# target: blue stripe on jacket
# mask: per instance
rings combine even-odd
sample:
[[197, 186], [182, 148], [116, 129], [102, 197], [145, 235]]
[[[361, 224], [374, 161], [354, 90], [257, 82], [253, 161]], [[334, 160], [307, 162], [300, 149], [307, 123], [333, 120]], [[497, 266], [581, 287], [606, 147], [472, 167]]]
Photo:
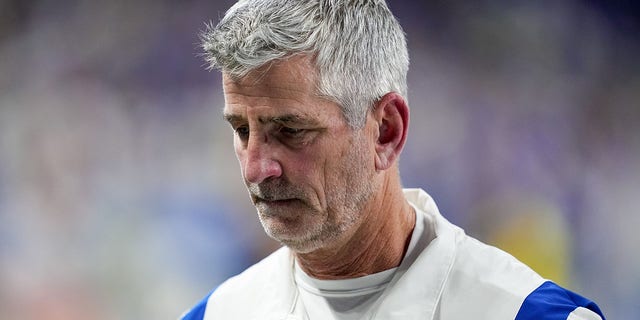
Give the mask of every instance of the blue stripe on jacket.
[[180, 320], [203, 320], [208, 300], [210, 296], [215, 290], [214, 290], [209, 293], [190, 310], [181, 317]]
[[598, 306], [594, 302], [583, 297], [575, 293], [561, 287], [550, 281], [547, 281], [527, 296], [514, 320], [566, 320], [571, 312], [580, 307], [586, 308], [598, 314], [604, 320], [606, 319]]

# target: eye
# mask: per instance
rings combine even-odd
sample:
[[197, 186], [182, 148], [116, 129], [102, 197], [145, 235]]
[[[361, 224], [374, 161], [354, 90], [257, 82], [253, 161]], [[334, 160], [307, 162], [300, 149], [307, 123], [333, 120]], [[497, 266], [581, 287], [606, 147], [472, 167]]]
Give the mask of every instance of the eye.
[[248, 126], [240, 126], [234, 129], [234, 130], [240, 139], [244, 140], [248, 139], [249, 135], [249, 131], [250, 133]]
[[280, 133], [286, 137], [291, 138], [299, 138], [303, 136], [306, 131], [305, 129], [294, 128], [288, 127], [281, 127], [279, 131]]

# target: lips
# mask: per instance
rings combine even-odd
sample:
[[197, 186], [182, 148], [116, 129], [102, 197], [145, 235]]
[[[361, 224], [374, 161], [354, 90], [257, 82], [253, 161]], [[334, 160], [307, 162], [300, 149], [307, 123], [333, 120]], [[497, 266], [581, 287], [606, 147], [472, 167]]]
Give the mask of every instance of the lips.
[[294, 198], [284, 199], [267, 199], [256, 197], [254, 197], [254, 203], [256, 204], [261, 203], [272, 206], [285, 205], [287, 205], [299, 200]]
[[296, 217], [300, 214], [302, 208], [300, 206], [300, 200], [296, 199], [289, 199], [269, 200], [258, 198], [254, 202], [254, 204], [259, 213], [264, 217], [268, 217], [282, 219], [292, 219]]
[[274, 214], [290, 214], [290, 212], [286, 212], [293, 210], [295, 213], [304, 207], [308, 207], [307, 203], [305, 200], [306, 197], [302, 191], [280, 180], [273, 180], [275, 181], [264, 182], [261, 184], [249, 184], [247, 185], [252, 202], [260, 211], [265, 213], [270, 212]]

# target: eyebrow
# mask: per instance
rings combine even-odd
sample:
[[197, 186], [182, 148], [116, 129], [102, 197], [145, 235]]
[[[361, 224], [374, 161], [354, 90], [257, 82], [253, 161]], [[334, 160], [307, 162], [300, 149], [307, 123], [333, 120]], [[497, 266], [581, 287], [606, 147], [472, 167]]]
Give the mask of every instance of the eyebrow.
[[223, 119], [228, 122], [233, 124], [234, 123], [240, 122], [244, 121], [244, 117], [237, 115], [225, 113], [223, 115]]
[[[283, 125], [292, 124], [314, 126], [320, 125], [317, 121], [313, 119], [307, 118], [297, 114], [285, 114], [281, 115], [272, 117], [259, 117], [258, 121], [263, 124], [268, 123], [275, 123]], [[239, 115], [233, 114], [224, 114], [223, 116], [226, 121], [230, 123], [246, 122], [245, 117]]]

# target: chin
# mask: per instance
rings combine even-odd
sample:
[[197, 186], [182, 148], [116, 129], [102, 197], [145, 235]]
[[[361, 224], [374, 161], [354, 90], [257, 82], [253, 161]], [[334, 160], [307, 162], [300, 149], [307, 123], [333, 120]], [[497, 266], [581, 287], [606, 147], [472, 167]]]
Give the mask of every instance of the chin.
[[277, 240], [282, 244], [287, 247], [294, 252], [300, 254], [304, 254], [312, 252], [317, 250], [326, 246], [323, 242], [317, 241], [306, 241], [284, 240], [285, 241]]
[[297, 237], [290, 235], [273, 234], [272, 232], [267, 231], [267, 234], [272, 238], [293, 251], [297, 253], [308, 253], [316, 250], [324, 246], [324, 242], [317, 240], [309, 240], [302, 237]]
[[295, 219], [294, 220], [271, 217], [261, 217], [261, 222], [267, 235], [297, 253], [307, 253], [316, 250], [325, 246], [327, 237], [323, 237], [322, 227], [308, 228], [314, 225], [312, 222]]

